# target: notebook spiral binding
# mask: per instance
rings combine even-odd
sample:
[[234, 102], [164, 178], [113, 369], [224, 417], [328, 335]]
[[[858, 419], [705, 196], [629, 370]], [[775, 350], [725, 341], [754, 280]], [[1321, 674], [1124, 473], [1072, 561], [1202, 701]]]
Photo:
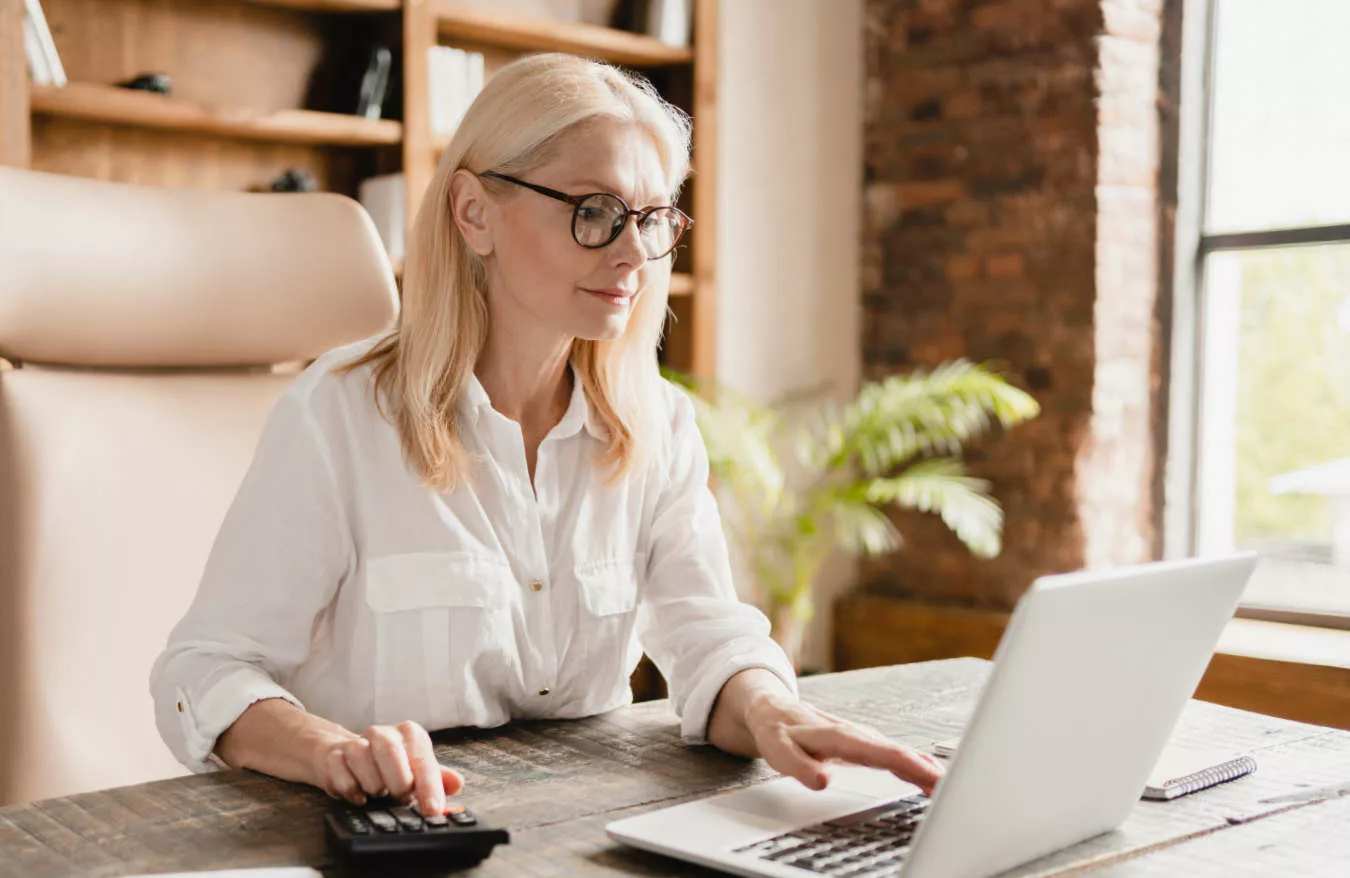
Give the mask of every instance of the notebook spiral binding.
[[1237, 758], [1190, 775], [1172, 780], [1159, 789], [1151, 788], [1145, 792], [1145, 798], [1161, 800], [1168, 800], [1233, 780], [1255, 771], [1257, 762], [1250, 756], [1242, 756]]

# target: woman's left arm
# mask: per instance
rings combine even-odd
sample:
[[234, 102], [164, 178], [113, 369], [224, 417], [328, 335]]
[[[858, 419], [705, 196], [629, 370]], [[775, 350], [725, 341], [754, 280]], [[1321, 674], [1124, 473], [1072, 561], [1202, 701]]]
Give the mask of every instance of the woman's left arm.
[[757, 669], [748, 669], [733, 676], [723, 687], [713, 709], [707, 736], [710, 743], [727, 752], [748, 757], [761, 757], [782, 774], [792, 776], [813, 790], [825, 789], [830, 779], [826, 762], [835, 761], [865, 765], [889, 771], [931, 795], [943, 772], [939, 764], [929, 755], [890, 740], [873, 729], [838, 718], [800, 700], [784, 689], [777, 677]]
[[757, 609], [739, 601], [733, 586], [726, 541], [716, 503], [708, 484], [708, 459], [690, 401], [671, 387], [674, 409], [668, 471], [651, 523], [651, 548], [639, 611], [638, 630], [641, 643], [670, 684], [672, 702], [682, 721], [682, 736], [693, 743], [709, 742], [733, 754], [763, 758], [779, 772], [796, 777], [813, 790], [826, 784], [824, 761], [833, 759], [882, 767], [930, 792], [942, 771], [932, 759], [867, 729], [829, 715], [798, 700], [795, 675], [787, 657], [770, 635], [768, 619]]

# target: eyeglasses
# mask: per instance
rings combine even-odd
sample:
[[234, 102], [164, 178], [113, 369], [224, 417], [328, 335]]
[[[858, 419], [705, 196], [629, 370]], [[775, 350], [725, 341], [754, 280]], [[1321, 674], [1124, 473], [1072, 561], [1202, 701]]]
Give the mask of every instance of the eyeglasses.
[[529, 183], [513, 177], [489, 171], [479, 175], [512, 183], [573, 206], [572, 232], [575, 242], [586, 249], [598, 249], [607, 246], [619, 237], [631, 216], [637, 218], [640, 239], [648, 260], [660, 259], [673, 251], [686, 231], [692, 226], [693, 220], [677, 208], [670, 206], [650, 207], [642, 211], [632, 210], [620, 196], [602, 192], [579, 195], [569, 195], [550, 188]]

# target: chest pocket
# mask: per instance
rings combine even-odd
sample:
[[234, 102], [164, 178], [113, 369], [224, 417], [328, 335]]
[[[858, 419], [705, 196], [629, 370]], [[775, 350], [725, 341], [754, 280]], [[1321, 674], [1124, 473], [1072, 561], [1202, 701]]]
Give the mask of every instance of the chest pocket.
[[368, 559], [366, 599], [374, 621], [375, 653], [374, 714], [377, 724], [414, 720], [432, 729], [453, 725], [490, 723], [505, 720], [496, 714], [504, 710], [491, 690], [507, 679], [515, 659], [510, 636], [509, 605], [516, 584], [506, 561], [476, 553], [406, 553]]
[[580, 626], [587, 652], [586, 667], [594, 682], [594, 703], [611, 703], [619, 689], [626, 691], [629, 679], [641, 655], [641, 648], [634, 636], [634, 631], [640, 579], [645, 572], [646, 555], [638, 554], [580, 564], [573, 568], [581, 599]]

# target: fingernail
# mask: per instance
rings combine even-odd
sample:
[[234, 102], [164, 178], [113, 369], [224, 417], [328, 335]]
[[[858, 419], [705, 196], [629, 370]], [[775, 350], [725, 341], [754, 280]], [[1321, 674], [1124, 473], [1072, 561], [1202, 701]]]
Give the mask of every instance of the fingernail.
[[823, 789], [829, 784], [829, 775], [823, 771], [817, 774], [817, 784], [819, 788]]

